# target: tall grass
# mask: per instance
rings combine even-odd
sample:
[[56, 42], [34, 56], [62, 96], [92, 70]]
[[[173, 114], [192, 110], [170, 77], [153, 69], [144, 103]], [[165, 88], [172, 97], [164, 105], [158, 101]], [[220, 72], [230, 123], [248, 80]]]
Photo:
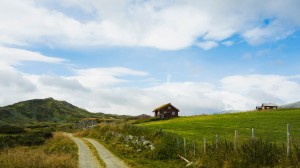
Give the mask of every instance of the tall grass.
[[77, 147], [72, 140], [65, 136], [61, 133], [55, 133], [53, 137], [45, 142], [43, 145], [37, 146], [19, 146], [11, 148], [6, 148], [0, 151], [0, 163], [1, 167], [10, 168], [56, 168], [60, 167], [69, 168], [74, 168], [79, 166], [77, 162], [78, 158], [77, 153]]
[[215, 143], [211, 143], [207, 144], [207, 148], [206, 153], [202, 152], [197, 156], [196, 161], [198, 167], [300, 167], [300, 159], [299, 150], [295, 145], [289, 158], [287, 157], [286, 152], [286, 145], [280, 145], [264, 140], [258, 139], [260, 140], [250, 140], [243, 142], [235, 151], [233, 143], [226, 141], [219, 143], [217, 149]]

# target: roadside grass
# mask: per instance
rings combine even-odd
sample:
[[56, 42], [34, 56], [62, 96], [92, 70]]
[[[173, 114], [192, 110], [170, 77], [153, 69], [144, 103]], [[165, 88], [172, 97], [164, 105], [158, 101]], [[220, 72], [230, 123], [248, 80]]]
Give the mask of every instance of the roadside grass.
[[100, 163], [101, 167], [105, 168], [106, 166], [106, 165], [102, 159], [99, 155], [96, 148], [95, 149], [94, 145], [92, 145], [89, 141], [84, 138], [82, 138], [80, 139], [84, 141], [84, 142], [89, 148], [92, 152], [94, 156], [96, 156], [98, 162]]
[[217, 133], [221, 141], [222, 140], [234, 141], [234, 131], [238, 130], [238, 139], [241, 141], [251, 138], [251, 129], [255, 128], [255, 137], [279, 143], [286, 143], [286, 134], [287, 124], [291, 124], [291, 140], [292, 144], [300, 144], [300, 109], [277, 109], [279, 110], [258, 111], [224, 114], [206, 115], [187, 117], [183, 117], [167, 120], [152, 121], [138, 124], [136, 125], [155, 130], [162, 128], [165, 131], [178, 134], [179, 135], [186, 138], [191, 141], [196, 140], [202, 142], [205, 136], [208, 142], [214, 142]]
[[53, 138], [46, 140], [44, 144], [36, 146], [18, 146], [1, 150], [0, 155], [0, 166], [7, 168], [55, 168], [59, 167], [72, 168], [78, 167], [78, 159], [77, 152], [78, 150], [76, 144], [70, 139], [61, 133], [54, 133]]
[[170, 158], [160, 159], [159, 157], [155, 158], [156, 157], [152, 158], [149, 156], [150, 158], [148, 158], [139, 153], [135, 150], [134, 151], [125, 146], [121, 144], [116, 142], [112, 142], [112, 144], [107, 142], [104, 142], [98, 139], [98, 141], [113, 153], [125, 162], [126, 162], [129, 167], [138, 168], [180, 168], [185, 167], [185, 162], [182, 161], [177, 158]]
[[[109, 124], [102, 124], [89, 130], [81, 131], [76, 136], [87, 137], [97, 140], [99, 142], [118, 157], [127, 163], [128, 166], [136, 168], [154, 168], [152, 167], [161, 168], [176, 168], [185, 167], [185, 162], [181, 161], [178, 157], [176, 153], [168, 150], [168, 145], [164, 143], [166, 139], [155, 132], [148, 132], [148, 130], [144, 130], [136, 129], [138, 127], [133, 127], [130, 125], [118, 124]], [[152, 151], [148, 148], [146, 148], [141, 145], [134, 144], [137, 140], [137, 138], [132, 140], [131, 142], [125, 142], [125, 135], [135, 136], [140, 138], [143, 137], [148, 140], [152, 141], [156, 149]], [[123, 137], [120, 137], [121, 133]]]

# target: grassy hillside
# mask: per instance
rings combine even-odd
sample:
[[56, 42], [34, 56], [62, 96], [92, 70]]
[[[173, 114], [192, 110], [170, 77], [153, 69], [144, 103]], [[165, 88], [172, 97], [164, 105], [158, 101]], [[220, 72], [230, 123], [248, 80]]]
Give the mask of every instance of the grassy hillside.
[[108, 118], [112, 119], [121, 118], [125, 116], [120, 116], [108, 114], [100, 113], [91, 113], [84, 109], [75, 106], [65, 101], [59, 101], [52, 98], [47, 98], [45, 99], [35, 99], [21, 102], [11, 105], [3, 107], [0, 107], [0, 124], [11, 123], [18, 124], [27, 123], [44, 122], [61, 123], [72, 122], [77, 121], [83, 118]]
[[286, 135], [287, 123], [291, 124], [291, 131], [292, 143], [300, 144], [300, 109], [278, 109], [280, 110], [260, 111], [247, 112], [241, 113], [223, 114], [187, 117], [182, 117], [174, 119], [148, 122], [140, 124], [139, 125], [144, 127], [157, 129], [161, 128], [166, 131], [176, 133], [191, 140], [203, 141], [203, 138], [206, 137], [210, 141], [215, 141], [216, 134], [218, 134], [221, 140], [226, 139], [232, 141], [234, 137], [234, 130], [238, 129], [239, 139], [244, 139], [251, 138], [251, 128], [255, 128], [255, 133], [257, 138], [265, 139], [277, 142], [286, 142]]

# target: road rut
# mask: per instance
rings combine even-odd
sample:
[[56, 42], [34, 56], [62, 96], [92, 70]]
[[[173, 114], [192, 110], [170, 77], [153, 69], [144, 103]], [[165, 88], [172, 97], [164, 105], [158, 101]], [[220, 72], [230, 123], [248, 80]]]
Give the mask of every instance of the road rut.
[[84, 139], [88, 140], [88, 141], [93, 144], [97, 151], [99, 155], [102, 159], [106, 165], [106, 168], [128, 168], [128, 166], [121, 160], [114, 155], [98, 142], [92, 139], [86, 138]]
[[67, 134], [67, 136], [71, 138], [77, 145], [79, 150], [79, 168], [100, 168], [100, 166], [96, 158], [91, 151], [87, 145], [80, 139], [75, 137], [71, 134]]

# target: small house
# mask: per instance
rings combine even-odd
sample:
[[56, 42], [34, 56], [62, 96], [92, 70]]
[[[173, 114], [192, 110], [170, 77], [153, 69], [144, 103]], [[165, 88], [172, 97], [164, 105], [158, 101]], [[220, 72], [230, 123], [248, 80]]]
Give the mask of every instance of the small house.
[[155, 117], [158, 117], [163, 119], [167, 119], [171, 118], [178, 117], [178, 114], [179, 110], [170, 103], [162, 105], [161, 106], [156, 108], [153, 112], [155, 113]]
[[264, 103], [260, 106], [257, 106], [256, 109], [259, 110], [265, 110], [272, 109], [276, 109], [279, 107], [275, 104], [271, 103]]

